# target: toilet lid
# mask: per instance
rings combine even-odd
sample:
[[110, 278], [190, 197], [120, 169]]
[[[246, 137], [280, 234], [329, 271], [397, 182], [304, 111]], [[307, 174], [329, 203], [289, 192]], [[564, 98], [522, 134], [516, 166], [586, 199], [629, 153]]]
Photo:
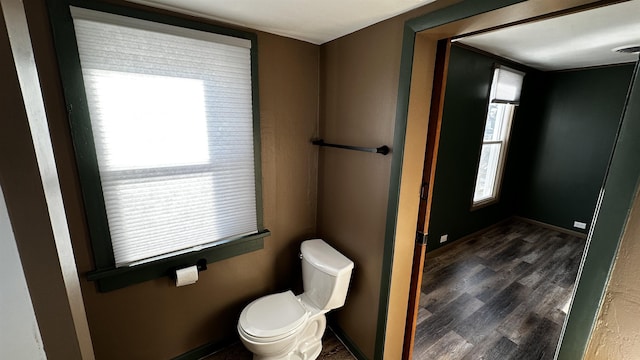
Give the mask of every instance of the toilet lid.
[[256, 337], [273, 337], [284, 334], [293, 330], [302, 324], [307, 318], [307, 314], [306, 310], [291, 291], [265, 296], [254, 301], [245, 307], [240, 316], [239, 323], [242, 329], [247, 333]]

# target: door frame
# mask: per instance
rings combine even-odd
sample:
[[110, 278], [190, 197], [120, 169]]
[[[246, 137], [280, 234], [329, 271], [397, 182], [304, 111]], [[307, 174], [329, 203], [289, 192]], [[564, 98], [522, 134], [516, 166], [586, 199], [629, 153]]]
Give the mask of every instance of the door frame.
[[412, 359], [417, 321], [419, 310], [419, 300], [421, 292], [423, 271], [428, 234], [428, 226], [430, 218], [433, 189], [440, 135], [450, 51], [451, 51], [451, 38], [438, 41], [436, 48], [433, 86], [426, 137], [426, 148], [424, 152], [424, 163], [422, 173], [422, 182], [419, 195], [420, 199], [416, 229], [416, 238], [411, 275], [411, 280], [409, 294], [409, 301], [405, 329], [402, 359]]
[[[389, 309], [391, 300], [392, 272], [396, 266], [394, 262], [394, 251], [398, 242], [414, 241], [399, 233], [398, 225], [403, 208], [403, 192], [416, 194], [416, 189], [406, 188], [416, 185], [400, 181], [409, 162], [403, 161], [420, 150], [424, 159], [424, 143], [419, 149], [406, 138], [416, 136], [406, 131], [411, 125], [409, 101], [413, 91], [412, 74], [415, 52], [420, 41], [432, 42], [447, 37], [454, 37], [466, 33], [510, 26], [516, 24], [618, 3], [623, 1], [584, 1], [576, 0], [566, 4], [535, 8], [537, 4], [515, 0], [492, 0], [479, 3], [464, 2], [406, 21], [404, 29], [392, 163], [382, 282], [375, 358], [393, 357], [390, 343], [386, 336], [390, 323]], [[640, 80], [636, 66], [623, 117], [587, 241], [587, 247], [580, 267], [574, 299], [563, 328], [556, 359], [579, 359], [585, 351], [615, 257], [628, 214], [640, 177], [640, 164], [633, 163], [634, 154], [640, 153], [640, 142], [627, 139], [640, 139], [640, 122], [633, 122], [633, 117], [640, 117]], [[486, 17], [478, 21], [485, 27], [465, 27], [457, 23], [488, 12], [499, 20], [486, 21]], [[530, 12], [519, 19], [514, 13], [527, 5]], [[414, 298], [409, 306], [414, 306], [418, 299]], [[394, 282], [410, 280], [393, 278]], [[414, 213], [417, 219], [417, 207]], [[390, 319], [396, 323], [399, 319]]]

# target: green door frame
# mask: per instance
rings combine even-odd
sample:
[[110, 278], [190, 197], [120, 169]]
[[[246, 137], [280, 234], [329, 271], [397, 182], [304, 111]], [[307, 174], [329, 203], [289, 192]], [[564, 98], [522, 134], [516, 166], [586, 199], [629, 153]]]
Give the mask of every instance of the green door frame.
[[[640, 162], [636, 160], [640, 151], [640, 79], [637, 63], [614, 147], [588, 237], [586, 250], [578, 276], [578, 283], [574, 292], [575, 296], [564, 326], [556, 357], [561, 360], [577, 360], [583, 356], [604, 295], [609, 277], [640, 178]], [[391, 274], [400, 191], [400, 183], [408, 116], [410, 83], [416, 33], [524, 1], [520, 0], [485, 0], [480, 2], [465, 1], [437, 11], [407, 21], [404, 28], [396, 118], [391, 169], [391, 174], [384, 247], [380, 300], [374, 359], [383, 359], [391, 281]]]

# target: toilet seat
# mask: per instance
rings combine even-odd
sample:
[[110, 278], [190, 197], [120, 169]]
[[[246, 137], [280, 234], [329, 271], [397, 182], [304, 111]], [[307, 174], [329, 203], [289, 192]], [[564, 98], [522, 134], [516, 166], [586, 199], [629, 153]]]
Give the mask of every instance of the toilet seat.
[[304, 324], [308, 318], [308, 313], [304, 307], [291, 291], [265, 296], [254, 301], [245, 307], [240, 315], [239, 324], [239, 330], [248, 335], [255, 341], [274, 341], [288, 336]]

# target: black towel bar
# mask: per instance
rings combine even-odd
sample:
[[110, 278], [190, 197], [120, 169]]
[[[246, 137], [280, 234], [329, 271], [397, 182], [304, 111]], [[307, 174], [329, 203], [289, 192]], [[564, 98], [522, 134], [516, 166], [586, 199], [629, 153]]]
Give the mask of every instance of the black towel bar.
[[378, 153], [383, 155], [387, 155], [390, 151], [389, 147], [385, 145], [375, 148], [352, 146], [338, 144], [326, 143], [323, 139], [311, 140], [314, 145], [338, 148], [359, 151], [373, 153]]

